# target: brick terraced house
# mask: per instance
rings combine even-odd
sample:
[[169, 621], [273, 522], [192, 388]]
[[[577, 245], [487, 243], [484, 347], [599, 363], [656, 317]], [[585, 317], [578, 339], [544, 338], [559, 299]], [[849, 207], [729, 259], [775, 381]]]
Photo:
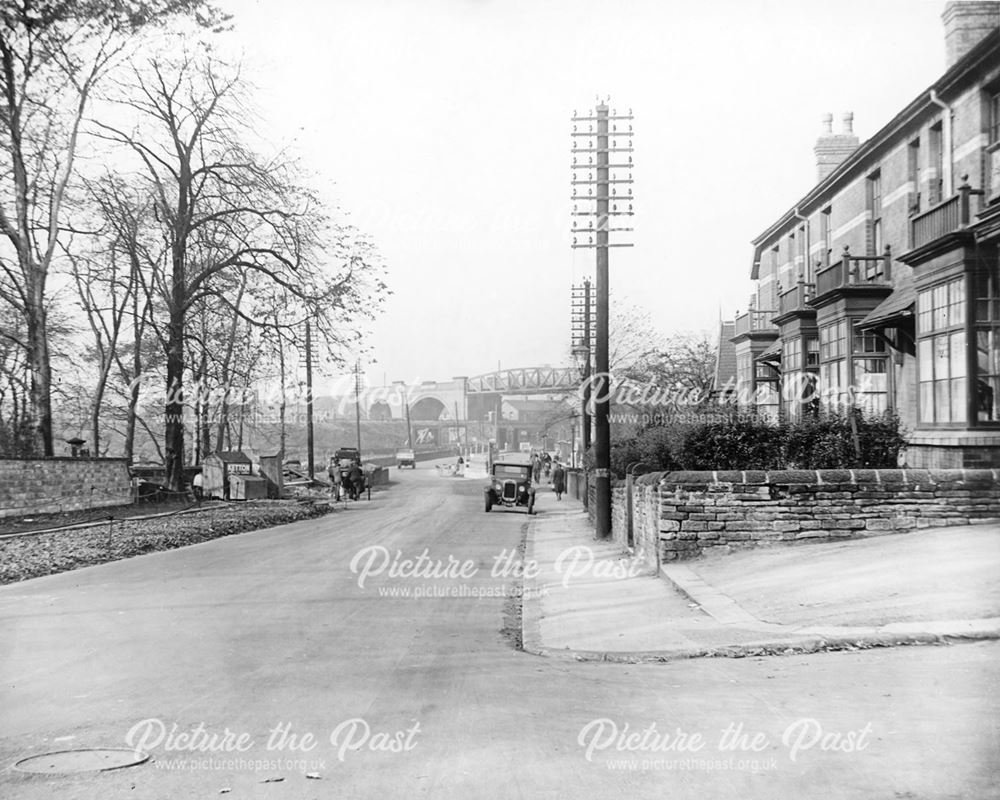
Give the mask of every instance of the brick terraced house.
[[735, 318], [731, 343], [735, 346], [737, 398], [767, 417], [789, 419], [852, 402], [870, 411], [896, 411], [909, 433], [908, 467], [1000, 467], [1000, 23], [999, 2], [947, 2], [943, 15], [948, 70], [866, 142], [858, 143], [851, 114], [844, 115], [841, 132], [834, 134], [831, 114], [815, 147], [819, 183], [755, 239], [751, 277], [756, 284], [748, 312]]

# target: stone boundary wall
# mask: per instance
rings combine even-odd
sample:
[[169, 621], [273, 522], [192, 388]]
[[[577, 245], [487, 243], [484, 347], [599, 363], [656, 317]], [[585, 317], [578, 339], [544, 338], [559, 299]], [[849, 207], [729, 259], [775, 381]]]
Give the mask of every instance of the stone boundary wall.
[[611, 488], [612, 510], [611, 508], [612, 537], [617, 543], [623, 546], [628, 546], [627, 521], [627, 505], [628, 499], [626, 483], [613, 478]]
[[583, 470], [578, 468], [570, 468], [566, 470], [566, 479], [567, 495], [582, 502], [584, 492], [586, 489], [586, 476]]
[[47, 459], [16, 459], [0, 458], [0, 518], [130, 504], [133, 499], [127, 461], [122, 458], [65, 458], [55, 457]]
[[[896, 470], [751, 471], [654, 473], [638, 477], [633, 488], [633, 539], [635, 552], [656, 563], [697, 557], [714, 547], [748, 547], [813, 540], [832, 541], [921, 528], [1000, 521], [1000, 470], [980, 469], [926, 470]], [[624, 485], [614, 488], [613, 501], [622, 511], [613, 511], [614, 539], [625, 545]]]

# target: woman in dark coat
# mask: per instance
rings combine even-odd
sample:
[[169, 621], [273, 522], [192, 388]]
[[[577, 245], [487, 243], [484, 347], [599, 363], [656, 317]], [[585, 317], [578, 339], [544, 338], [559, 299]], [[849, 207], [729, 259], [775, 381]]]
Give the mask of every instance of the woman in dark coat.
[[557, 460], [553, 463], [552, 476], [552, 483], [553, 489], [556, 494], [557, 500], [561, 500], [561, 494], [565, 492], [565, 472], [560, 462]]

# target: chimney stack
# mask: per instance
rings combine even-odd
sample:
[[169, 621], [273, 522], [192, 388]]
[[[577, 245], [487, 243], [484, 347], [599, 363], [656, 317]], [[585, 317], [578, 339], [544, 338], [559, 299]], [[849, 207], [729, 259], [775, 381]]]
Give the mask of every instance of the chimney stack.
[[993, 30], [1000, 26], [1000, 2], [991, 1], [969, 0], [958, 1], [952, 0], [946, 4], [942, 17], [945, 29], [946, 69], [950, 69], [969, 52], [986, 36]]
[[832, 133], [833, 121], [833, 114], [827, 113], [822, 117], [823, 131], [816, 143], [814, 150], [817, 162], [817, 181], [821, 182], [855, 151], [859, 145], [859, 139], [853, 132], [853, 112], [844, 112], [842, 119], [842, 132], [838, 134]]

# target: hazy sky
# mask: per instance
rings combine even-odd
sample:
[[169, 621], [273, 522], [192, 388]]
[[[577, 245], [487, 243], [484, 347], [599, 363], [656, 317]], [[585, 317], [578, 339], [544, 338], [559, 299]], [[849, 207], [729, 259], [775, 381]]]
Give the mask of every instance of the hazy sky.
[[611, 288], [616, 298], [650, 309], [663, 333], [715, 330], [720, 309], [726, 318], [747, 307], [752, 239], [814, 185], [813, 151], [823, 113], [855, 112], [855, 130], [864, 141], [944, 71], [942, 0], [714, 0], [710, 2], [546, 2], [430, 0], [223, 0], [235, 16], [232, 37], [243, 48], [264, 117], [275, 138], [291, 142], [357, 226], [374, 238], [386, 260], [394, 294], [372, 334], [377, 362], [367, 367], [370, 382], [475, 375], [495, 368], [563, 363], [569, 345], [569, 287], [593, 270], [594, 251], [570, 249], [570, 116], [593, 105], [596, 95], [610, 95], [612, 106], [635, 113], [635, 248], [611, 251]]

